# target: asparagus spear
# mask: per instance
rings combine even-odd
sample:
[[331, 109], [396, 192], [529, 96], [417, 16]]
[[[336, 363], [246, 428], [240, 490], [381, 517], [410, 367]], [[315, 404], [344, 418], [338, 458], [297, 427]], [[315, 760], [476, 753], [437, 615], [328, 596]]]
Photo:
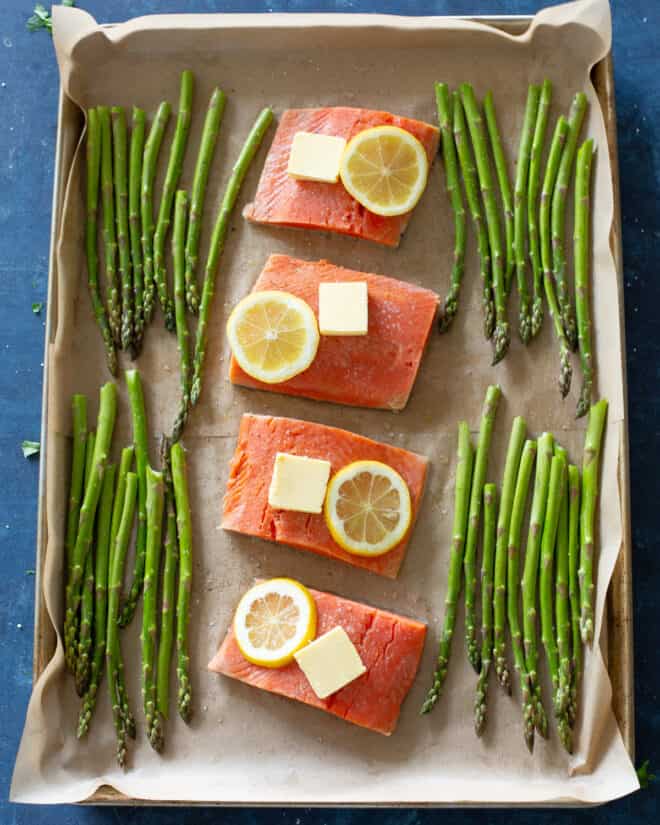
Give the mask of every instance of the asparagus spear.
[[94, 576], [95, 586], [94, 623], [94, 651], [91, 667], [89, 684], [84, 696], [77, 727], [77, 737], [81, 738], [87, 734], [96, 703], [105, 662], [106, 649], [109, 555], [111, 525], [115, 480], [117, 469], [115, 465], [109, 464], [104, 474], [97, 524], [96, 561]]
[[553, 135], [542, 186], [539, 211], [539, 224], [544, 290], [560, 351], [560, 367], [559, 386], [562, 397], [566, 397], [570, 389], [572, 370], [569, 353], [570, 349], [565, 333], [555, 291], [552, 266], [550, 206], [564, 144], [567, 138], [569, 127], [565, 118], [560, 115]]
[[147, 531], [143, 610], [141, 640], [142, 662], [142, 692], [148, 740], [156, 751], [162, 751], [163, 741], [156, 714], [156, 651], [158, 583], [160, 561], [164, 495], [164, 487], [163, 474], [147, 466], [146, 472], [147, 488]]
[[461, 194], [456, 151], [453, 132], [451, 103], [447, 83], [435, 83], [436, 102], [441, 138], [446, 180], [446, 186], [454, 216], [455, 237], [454, 242], [454, 257], [450, 288], [446, 297], [443, 309], [439, 316], [439, 332], [447, 332], [458, 309], [459, 294], [465, 266], [466, 228], [465, 211]]
[[178, 442], [172, 445], [171, 454], [172, 477], [175, 500], [180, 558], [180, 568], [177, 599], [177, 668], [178, 690], [178, 712], [185, 723], [189, 722], [192, 716], [192, 691], [190, 679], [190, 658], [188, 644], [189, 607], [192, 582], [192, 526], [189, 499], [186, 461], [184, 447]]
[[537, 442], [528, 439], [524, 445], [518, 470], [508, 537], [507, 590], [507, 614], [510, 631], [515, 666], [521, 686], [524, 732], [524, 739], [529, 751], [533, 753], [536, 713], [536, 700], [525, 661], [520, 623], [519, 604], [519, 592], [520, 588], [519, 573], [520, 539], [532, 472], [537, 452]]
[[133, 277], [134, 329], [134, 345], [136, 353], [139, 352], [144, 330], [144, 280], [141, 241], [140, 189], [141, 185], [146, 119], [144, 110], [134, 106], [132, 112], [132, 128], [130, 146], [128, 206], [129, 214], [129, 230]]
[[480, 671], [480, 652], [476, 637], [476, 625], [477, 621], [475, 608], [477, 585], [476, 562], [479, 524], [484, 482], [486, 478], [491, 437], [501, 391], [499, 385], [491, 385], [487, 390], [482, 410], [480, 429], [471, 487], [464, 559], [465, 587], [465, 626], [466, 646], [469, 660], [476, 672]]
[[522, 583], [522, 599], [525, 663], [536, 704], [535, 727], [541, 736], [547, 738], [547, 718], [543, 707], [538, 669], [537, 624], [537, 592], [542, 534], [547, 504], [551, 464], [554, 447], [554, 439], [551, 433], [544, 433], [538, 440], [537, 461]]
[[[569, 509], [568, 476], [566, 476], [559, 514], [555, 552], [556, 556], [555, 583], [555, 623], [557, 648], [559, 660], [558, 671], [558, 681], [554, 699], [555, 712], [560, 740], [568, 753], [572, 753], [572, 734], [568, 716], [568, 705], [570, 698], [571, 655], [569, 597]], [[558, 447], [555, 452], [568, 464], [568, 457], [565, 450]]]
[[580, 501], [580, 473], [578, 467], [571, 464], [568, 468], [569, 510], [569, 593], [571, 624], [571, 646], [572, 654], [570, 696], [568, 706], [568, 722], [573, 728], [577, 715], [578, 688], [582, 667], [582, 642], [580, 632], [580, 605], [578, 576], [579, 556], [579, 523]]
[[193, 76], [191, 71], [186, 70], [181, 73], [179, 108], [174, 136], [172, 142], [165, 180], [161, 197], [153, 244], [154, 274], [161, 309], [164, 315], [166, 328], [171, 332], [175, 332], [175, 323], [173, 303], [167, 294], [167, 276], [165, 260], [165, 245], [175, 194], [181, 174], [189, 130], [192, 116]]
[[124, 767], [126, 759], [126, 739], [129, 733], [125, 709], [122, 703], [122, 697], [119, 685], [119, 664], [121, 655], [118, 620], [119, 604], [125, 560], [133, 525], [138, 482], [137, 475], [128, 471], [125, 482], [125, 492], [120, 521], [111, 553], [112, 557], [108, 588], [108, 609], [107, 646], [106, 650], [109, 690], [117, 741], [116, 757], [120, 767]]
[[476, 232], [482, 284], [482, 303], [484, 318], [484, 334], [487, 339], [492, 338], [495, 322], [495, 312], [492, 292], [490, 247], [480, 199], [476, 169], [468, 139], [463, 106], [459, 93], [454, 91], [452, 98], [454, 140], [465, 190], [468, 206]]
[[558, 300], [564, 331], [570, 347], [574, 352], [577, 348], [577, 338], [574, 312], [566, 275], [565, 238], [565, 214], [568, 190], [579, 137], [587, 107], [587, 99], [585, 94], [581, 92], [575, 95], [569, 113], [568, 122], [569, 130], [562, 153], [552, 198], [551, 214], [552, 234], [553, 272], [557, 288]]
[[153, 249], [154, 237], [153, 196], [154, 182], [159, 154], [164, 133], [171, 114], [171, 105], [165, 101], [160, 103], [154, 120], [144, 147], [141, 182], [140, 206], [141, 214], [141, 238], [143, 265], [144, 291], [143, 299], [144, 317], [145, 325], [152, 320], [155, 304], [155, 291]]
[[519, 310], [519, 335], [525, 345], [531, 337], [531, 309], [526, 267], [527, 262], [526, 251], [526, 227], [527, 207], [526, 200], [529, 181], [529, 167], [535, 126], [537, 118], [540, 94], [540, 86], [529, 85], [524, 119], [519, 146], [515, 184], [514, 219], [514, 241], [516, 261], [516, 273], [520, 305]]
[[185, 247], [185, 276], [186, 306], [191, 313], [196, 314], [199, 308], [199, 298], [196, 279], [196, 274], [202, 218], [206, 189], [210, 170], [226, 100], [224, 93], [217, 86], [213, 91], [210, 99], [204, 124], [194, 174], [191, 191], [190, 214]]
[[482, 566], [481, 570], [482, 598], [482, 630], [481, 667], [476, 689], [474, 708], [474, 723], [476, 735], [480, 737], [485, 729], [487, 718], [487, 702], [488, 680], [493, 652], [493, 628], [492, 624], [493, 604], [493, 575], [496, 538], [497, 514], [497, 486], [487, 482], [484, 486], [484, 520]]
[[93, 108], [88, 110], [87, 115], [86, 165], [87, 169], [86, 194], [86, 217], [85, 238], [88, 279], [88, 286], [94, 314], [101, 333], [105, 349], [107, 366], [112, 376], [117, 374], [117, 359], [115, 346], [106, 311], [100, 292], [98, 277], [99, 268], [97, 243], [99, 187], [101, 164], [101, 125], [98, 111]]
[[555, 451], [551, 464], [548, 498], [542, 540], [539, 591], [541, 622], [541, 636], [545, 651], [552, 683], [553, 695], [556, 699], [559, 680], [559, 665], [557, 644], [554, 625], [553, 604], [554, 578], [553, 573], [555, 546], [557, 536], [559, 517], [566, 486], [566, 462], [564, 456]]
[[594, 626], [593, 593], [594, 589], [593, 576], [594, 550], [594, 527], [598, 486], [599, 463], [608, 402], [604, 398], [590, 408], [583, 452], [581, 509], [580, 514], [580, 565], [578, 575], [580, 590], [580, 603], [581, 607], [580, 626], [582, 640], [586, 645], [593, 642]]
[[492, 259], [492, 285], [495, 302], [496, 324], [493, 336], [494, 351], [493, 364], [498, 363], [507, 353], [510, 341], [509, 325], [507, 319], [505, 274], [498, 212], [493, 190], [493, 185], [488, 152], [488, 144], [480, 110], [471, 84], [465, 83], [460, 86], [461, 95], [475, 156], [478, 177], [486, 215], [486, 223]]
[[457, 605], [462, 582], [462, 569], [473, 462], [474, 457], [468, 424], [462, 420], [458, 426], [458, 443], [455, 485], [454, 516], [444, 620], [432, 685], [427, 694], [421, 709], [421, 714], [427, 714], [433, 710], [440, 696], [447, 673], [452, 639], [455, 626]]
[[66, 593], [66, 606], [64, 628], [65, 653], [69, 667], [72, 671], [75, 657], [75, 645], [78, 634], [78, 610], [80, 605], [83, 574], [92, 539], [94, 522], [102, 485], [103, 476], [108, 457], [116, 417], [117, 401], [117, 391], [115, 383], [107, 383], [101, 387], [96, 440], [92, 472], [86, 485], [80, 516], [78, 530]]
[[172, 491], [168, 490], [166, 497], [166, 531], [164, 544], [165, 562], [164, 560], [160, 629], [158, 651], [156, 697], [157, 710], [160, 717], [167, 719], [169, 708], [169, 686], [170, 666], [174, 640], [174, 624], [175, 616], [174, 612], [176, 589], [176, 575], [178, 563], [178, 545], [176, 521], [176, 514]]
[[[93, 546], [87, 557], [84, 570], [79, 622], [79, 633], [77, 643], [77, 652], [75, 658], [75, 680], [76, 690], [79, 696], [83, 696], [86, 690], [90, 674], [90, 665], [89, 656], [92, 645], [92, 626], [94, 610], [94, 569]], [[94, 432], [90, 432], [87, 437], [85, 456], [85, 488], [92, 473], [95, 442], [96, 437]]]
[[130, 590], [121, 608], [119, 619], [119, 627], [125, 627], [132, 619], [142, 590], [145, 565], [146, 539], [146, 500], [147, 490], [146, 473], [148, 462], [148, 432], [143, 390], [140, 374], [137, 370], [127, 370], [125, 375], [131, 412], [139, 490], [138, 495], [138, 518], [133, 578]]
[[180, 367], [180, 384], [181, 394], [180, 407], [173, 428], [172, 440], [176, 442], [180, 438], [187, 419], [190, 406], [190, 367], [189, 334], [186, 318], [185, 283], [184, 269], [185, 269], [184, 250], [186, 226], [188, 215], [188, 197], [185, 191], [179, 190], [176, 196], [172, 246], [174, 273], [174, 297], [176, 329], [178, 344]]
[[97, 107], [100, 126], [101, 146], [101, 186], [103, 213], [103, 228], [106, 282], [107, 316], [114, 343], [118, 347], [121, 343], [121, 300], [120, 285], [117, 273], [117, 243], [115, 221], [113, 175], [112, 136], [110, 109], [106, 106]]
[[506, 654], [506, 620], [507, 548], [508, 536], [512, 513], [517, 474], [525, 438], [526, 424], [522, 417], [516, 417], [513, 422], [507, 452], [503, 477], [497, 529], [494, 574], [493, 614], [494, 620], [494, 642], [493, 653], [496, 675], [501, 686], [507, 693], [511, 693], [510, 677]]
[[583, 380], [580, 396], [577, 406], [576, 417], [581, 417], [586, 414], [591, 403], [593, 376], [593, 359], [592, 350], [589, 276], [590, 220], [590, 190], [591, 170], [594, 146], [593, 140], [589, 139], [583, 144], [578, 153], [577, 161], [575, 196], [574, 244], [575, 296], [579, 349]]
[[532, 266], [533, 278], [533, 295], [531, 321], [531, 334], [534, 338], [539, 332], [542, 326], [544, 313], [543, 306], [543, 275], [539, 237], [538, 222], [539, 193], [541, 184], [541, 167], [543, 151], [552, 96], [552, 83], [546, 79], [543, 83], [540, 96], [531, 149], [527, 196], [529, 244], [530, 261]]
[[119, 279], [121, 286], [121, 347], [134, 357], [135, 353], [133, 284], [129, 230], [128, 201], [128, 138], [125, 112], [123, 107], [117, 106], [111, 108], [113, 143], [113, 159], [116, 229], [119, 258]]
[[230, 219], [242, 185], [251, 163], [273, 118], [273, 112], [268, 108], [264, 108], [258, 117], [244, 145], [234, 166], [221, 203], [212, 234], [205, 270], [196, 337], [191, 394], [191, 405], [195, 405], [199, 399], [201, 392], [202, 374], [206, 348], [211, 303], [214, 295], [217, 270], [222, 253]]
[[489, 90], [484, 99], [484, 111], [487, 128], [492, 149], [496, 172], [499, 184], [504, 216], [505, 240], [505, 283], [507, 295], [509, 292], [515, 263], [514, 242], [514, 204], [511, 191], [511, 186], [507, 169], [507, 165], [496, 117], [493, 95]]

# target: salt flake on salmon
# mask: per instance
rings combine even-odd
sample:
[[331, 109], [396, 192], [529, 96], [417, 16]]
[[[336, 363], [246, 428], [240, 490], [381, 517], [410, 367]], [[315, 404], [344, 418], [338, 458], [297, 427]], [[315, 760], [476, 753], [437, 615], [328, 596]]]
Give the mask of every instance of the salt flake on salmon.
[[402, 704], [412, 685], [418, 670], [427, 628], [420, 622], [327, 593], [309, 589], [317, 606], [317, 638], [337, 627], [342, 627], [349, 637], [366, 669], [365, 673], [325, 699], [319, 699], [296, 661], [276, 670], [256, 665], [244, 658], [237, 644], [233, 628], [229, 630], [220, 648], [208, 666], [209, 671], [217, 672], [245, 683], [325, 711], [354, 724], [385, 735], [390, 735], [396, 728]]
[[253, 292], [275, 290], [289, 293], [306, 302], [318, 317], [320, 284], [364, 282], [368, 286], [368, 330], [365, 336], [321, 336], [315, 358], [307, 369], [286, 381], [275, 384], [262, 382], [248, 375], [232, 356], [228, 375], [232, 383], [253, 388], [354, 406], [400, 410], [407, 405], [436, 314], [439, 299], [435, 292], [384, 276], [355, 271], [324, 261], [311, 262], [279, 254], [270, 256], [254, 286]]
[[330, 231], [370, 240], [387, 246], [396, 247], [409, 222], [411, 213], [389, 217], [383, 217], [370, 212], [352, 197], [341, 182], [333, 183], [299, 180], [288, 175], [289, 158], [294, 137], [299, 132], [333, 135], [348, 140], [364, 130], [380, 126], [396, 126], [412, 134], [423, 145], [430, 166], [438, 150], [439, 133], [437, 128], [424, 122], [379, 111], [347, 107], [333, 107], [314, 109], [292, 109], [284, 112], [266, 160], [254, 201], [245, 208], [244, 217], [257, 223]]
[[[392, 579], [396, 577], [403, 562], [414, 523], [420, 507], [427, 471], [427, 459], [412, 452], [371, 440], [341, 429], [295, 419], [245, 414], [241, 421], [236, 450], [231, 463], [223, 507], [222, 528], [283, 544], [342, 561]], [[333, 538], [323, 515], [276, 509], [268, 504], [268, 495], [273, 469], [278, 452], [327, 460], [331, 465], [331, 477], [341, 469], [356, 461], [378, 461], [391, 467], [403, 478], [409, 491], [412, 514], [409, 528], [401, 540], [385, 554], [376, 556], [361, 556], [345, 551]]]

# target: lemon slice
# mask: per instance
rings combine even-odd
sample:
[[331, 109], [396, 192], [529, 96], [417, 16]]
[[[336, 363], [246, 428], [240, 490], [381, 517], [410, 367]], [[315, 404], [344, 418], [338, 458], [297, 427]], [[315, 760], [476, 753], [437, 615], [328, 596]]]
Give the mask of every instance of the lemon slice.
[[375, 461], [357, 461], [341, 469], [330, 481], [325, 502], [325, 520], [334, 540], [345, 550], [356, 555], [375, 557], [388, 552], [403, 539], [411, 523], [412, 513], [410, 494], [406, 482], [394, 469], [383, 463]]
[[283, 382], [306, 370], [315, 358], [319, 343], [318, 326], [314, 312], [306, 302], [295, 296], [282, 291], [259, 291], [251, 294], [239, 302], [232, 312], [227, 323], [227, 334], [232, 351], [241, 368], [252, 377], [265, 383], [272, 384]]
[[297, 581], [285, 578], [277, 578], [257, 584], [244, 594], [239, 603], [234, 618], [234, 632], [237, 644], [243, 656], [254, 664], [270, 668], [279, 668], [291, 662], [295, 653], [314, 639], [316, 632], [316, 604], [309, 591]]
[[394, 216], [406, 213], [415, 207], [425, 188], [428, 174], [428, 161], [425, 149], [419, 140], [406, 130], [393, 126], [384, 125], [361, 131], [350, 140], [343, 154], [340, 167], [340, 177], [347, 191], [361, 204], [370, 211], [380, 216]]

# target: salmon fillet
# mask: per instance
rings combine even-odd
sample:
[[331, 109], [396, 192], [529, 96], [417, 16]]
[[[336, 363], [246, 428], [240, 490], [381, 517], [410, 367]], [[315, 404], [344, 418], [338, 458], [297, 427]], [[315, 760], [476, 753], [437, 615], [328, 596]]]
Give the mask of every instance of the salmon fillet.
[[334, 694], [322, 700], [318, 698], [296, 662], [279, 669], [264, 668], [247, 661], [240, 652], [231, 626], [217, 653], [207, 668], [251, 685], [323, 710], [355, 724], [389, 736], [395, 729], [403, 702], [416, 676], [424, 646], [426, 627], [422, 623], [323, 592], [310, 590], [317, 607], [317, 635], [321, 636], [338, 625], [343, 627], [358, 651], [367, 672]]
[[368, 284], [369, 327], [367, 336], [321, 336], [316, 358], [308, 369], [289, 380], [275, 385], [263, 383], [246, 374], [232, 356], [228, 375], [232, 383], [253, 388], [347, 405], [398, 410], [404, 409], [410, 395], [435, 316], [439, 299], [434, 292], [387, 277], [355, 271], [334, 265], [326, 261], [310, 262], [278, 254], [270, 256], [252, 291], [279, 290], [296, 295], [308, 303], [318, 317], [318, 300], [319, 284], [325, 282], [362, 281]]
[[382, 217], [369, 212], [350, 195], [340, 181], [335, 184], [296, 180], [288, 175], [287, 170], [290, 151], [294, 135], [300, 131], [343, 137], [348, 140], [365, 129], [383, 125], [395, 125], [413, 134], [424, 145], [430, 166], [438, 150], [439, 132], [436, 127], [420, 121], [394, 115], [386, 112], [346, 107], [312, 109], [292, 109], [284, 112], [268, 154], [254, 201], [245, 208], [244, 217], [258, 223], [331, 231], [358, 237], [393, 247], [397, 246], [410, 218], [410, 213], [392, 217]]
[[[223, 509], [222, 528], [288, 545], [342, 561], [390, 578], [396, 578], [404, 558], [413, 524], [420, 507], [427, 469], [427, 459], [414, 453], [368, 439], [341, 429], [289, 418], [244, 414], [241, 421], [236, 450], [231, 462]], [[402, 541], [386, 554], [372, 558], [354, 555], [343, 550], [332, 538], [323, 515], [273, 509], [268, 505], [268, 491], [277, 452], [328, 460], [331, 464], [331, 476], [344, 466], [358, 460], [378, 460], [394, 468], [405, 480], [409, 488], [413, 515], [411, 528]]]

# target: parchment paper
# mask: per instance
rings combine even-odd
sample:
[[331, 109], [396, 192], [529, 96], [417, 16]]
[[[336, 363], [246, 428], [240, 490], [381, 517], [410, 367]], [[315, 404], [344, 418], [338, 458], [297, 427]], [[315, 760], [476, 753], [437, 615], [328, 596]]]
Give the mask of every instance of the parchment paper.
[[[231, 387], [227, 382], [228, 350], [223, 330], [228, 309], [250, 289], [269, 253], [278, 251], [402, 278], [444, 292], [448, 283], [453, 238], [451, 214], [438, 162], [399, 250], [382, 249], [356, 239], [249, 225], [239, 215], [252, 197], [265, 155], [264, 147], [247, 179], [219, 272], [202, 402], [194, 411], [184, 438], [190, 457], [195, 553], [191, 628], [195, 717], [189, 729], [174, 716], [167, 725], [167, 752], [157, 757], [140, 734], [125, 774], [114, 765], [114, 735], [104, 683], [89, 739], [78, 743], [74, 735], [78, 704], [70, 678], [65, 676], [61, 643], [34, 688], [12, 786], [13, 800], [45, 803], [81, 801], [105, 783], [136, 799], [259, 804], [378, 804], [599, 802], [629, 793], [639, 786], [611, 711], [611, 686], [599, 648], [587, 653], [576, 754], [568, 759], [554, 734], [529, 757], [523, 743], [518, 692], [510, 700], [491, 683], [488, 730], [480, 742], [472, 733], [473, 676], [463, 651], [463, 627], [460, 619], [445, 694], [431, 718], [417, 716], [434, 656], [445, 589], [451, 522], [456, 421], [465, 417], [476, 432], [486, 384], [499, 381], [503, 390], [488, 478], [498, 482], [512, 416], [523, 413], [533, 434], [551, 429], [579, 462], [585, 422], [573, 421], [579, 371], [570, 397], [562, 405], [556, 388], [557, 354], [548, 320], [539, 339], [525, 349], [516, 341], [503, 364], [490, 368], [490, 345], [482, 339], [476, 247], [471, 230], [460, 312], [449, 335], [433, 335], [409, 404], [402, 414], [351, 409]], [[510, 36], [483, 24], [445, 19], [349, 15], [157, 16], [102, 29], [82, 10], [55, 8], [55, 41], [65, 93], [83, 107], [101, 103], [143, 106], [151, 114], [163, 97], [177, 104], [179, 71], [189, 66], [196, 78], [193, 122], [182, 182], [189, 187], [205, 105], [213, 85], [218, 84], [230, 95], [211, 176], [203, 229], [203, 259], [214, 209], [234, 158], [259, 108], [270, 103], [278, 114], [288, 107], [344, 104], [385, 109], [434, 122], [433, 80], [472, 81], [479, 96], [493, 88], [511, 173], [528, 82], [550, 77], [555, 83], [552, 123], [580, 88], [592, 102], [585, 131], [596, 139], [593, 309], [599, 394], [611, 401], [603, 461], [597, 586], [597, 638], [601, 634], [607, 587], [623, 537], [617, 471], [625, 433], [617, 277], [608, 239], [613, 213], [613, 196], [604, 123], [588, 71], [610, 48], [610, 18], [607, 0], [584, 0], [540, 12], [524, 35]], [[428, 455], [432, 461], [427, 491], [405, 565], [394, 583], [316, 556], [219, 531], [220, 504], [241, 413], [245, 411], [290, 415], [339, 426]], [[428, 621], [430, 633], [420, 675], [404, 707], [399, 729], [390, 741], [317, 712], [206, 672], [239, 597], [255, 576], [291, 575], [310, 585]], [[44, 606], [56, 629], [61, 627], [64, 518], [70, 448], [70, 395], [76, 390], [96, 399], [100, 382], [107, 380], [101, 343], [90, 309], [83, 256], [83, 203], [84, 153], [80, 144], [71, 169], [59, 233], [51, 312], [53, 334], [48, 357], [49, 380], [46, 506], [48, 543], [43, 575]], [[154, 462], [157, 456], [156, 434], [170, 427], [178, 399], [176, 340], [163, 330], [159, 316], [149, 330], [139, 365], [144, 377]], [[138, 617], [122, 639], [134, 707], [140, 720]], [[130, 437], [128, 407], [122, 386], [116, 450]], [[80, 134], [81, 120], [70, 120], [63, 129]]]

